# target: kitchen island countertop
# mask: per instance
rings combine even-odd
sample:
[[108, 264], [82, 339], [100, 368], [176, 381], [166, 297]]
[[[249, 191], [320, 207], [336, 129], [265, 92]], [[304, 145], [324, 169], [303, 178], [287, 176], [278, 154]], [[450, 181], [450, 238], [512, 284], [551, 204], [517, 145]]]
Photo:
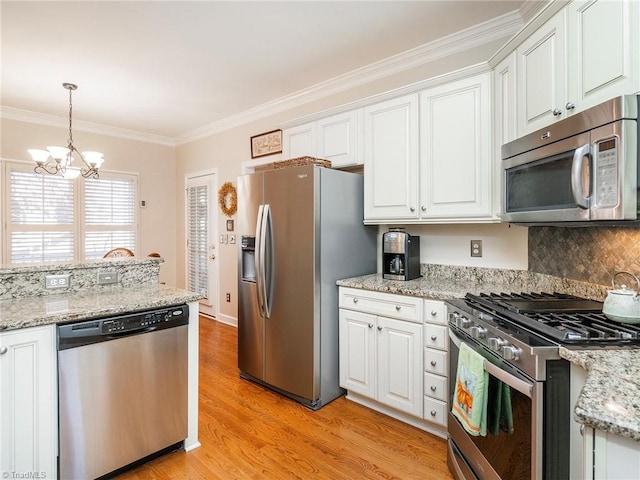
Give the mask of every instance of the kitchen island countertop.
[[136, 287], [124, 287], [97, 289], [93, 289], [83, 292], [76, 292], [52, 295], [37, 296], [0, 300], [0, 332], [22, 328], [116, 315], [155, 308], [159, 308], [196, 301], [203, 297], [199, 294], [159, 284], [149, 284]]
[[640, 349], [633, 348], [611, 349], [591, 349], [571, 350], [560, 346], [560, 356], [584, 368], [587, 372], [587, 378], [574, 408], [574, 414], [576, 421], [592, 428], [640, 441]]

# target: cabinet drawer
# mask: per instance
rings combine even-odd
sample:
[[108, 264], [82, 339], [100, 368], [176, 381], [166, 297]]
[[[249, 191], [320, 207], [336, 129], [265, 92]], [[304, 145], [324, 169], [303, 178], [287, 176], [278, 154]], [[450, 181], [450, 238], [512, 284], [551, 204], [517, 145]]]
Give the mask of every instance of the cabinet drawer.
[[424, 395], [433, 398], [446, 402], [447, 398], [447, 378], [443, 376], [431, 374], [432, 373], [424, 372]]
[[424, 419], [446, 427], [447, 425], [447, 407], [446, 403], [438, 400], [433, 399], [429, 397], [424, 397]]
[[445, 325], [447, 325], [446, 310], [444, 302], [432, 300], [424, 300], [424, 321], [430, 323], [435, 323]]
[[410, 297], [399, 295], [376, 292], [344, 287], [340, 287], [339, 302], [339, 307], [347, 309], [404, 320], [416, 323], [423, 323], [422, 316], [423, 299], [418, 297]]
[[435, 374], [439, 375], [448, 376], [448, 353], [444, 351], [427, 348], [425, 348], [424, 353], [424, 370]]
[[448, 350], [448, 327], [439, 325], [425, 324], [424, 332], [425, 336], [424, 341], [426, 347], [435, 348], [443, 350]]

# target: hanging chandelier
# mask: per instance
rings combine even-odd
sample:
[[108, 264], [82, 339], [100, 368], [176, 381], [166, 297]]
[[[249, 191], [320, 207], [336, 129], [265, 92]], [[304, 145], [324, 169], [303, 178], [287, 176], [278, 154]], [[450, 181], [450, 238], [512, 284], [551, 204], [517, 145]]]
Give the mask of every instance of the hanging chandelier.
[[[62, 86], [69, 91], [69, 135], [68, 142], [66, 147], [56, 146], [47, 146], [46, 150], [30, 149], [28, 151], [36, 165], [34, 171], [37, 173], [59, 174], [66, 178], [77, 178], [80, 174], [85, 178], [99, 178], [98, 171], [104, 161], [102, 153], [93, 151], [85, 151], [81, 153], [73, 144], [72, 131], [72, 91], [78, 89], [77, 85], [70, 83], [63, 83]], [[74, 152], [81, 159], [84, 165], [80, 168], [72, 166]]]

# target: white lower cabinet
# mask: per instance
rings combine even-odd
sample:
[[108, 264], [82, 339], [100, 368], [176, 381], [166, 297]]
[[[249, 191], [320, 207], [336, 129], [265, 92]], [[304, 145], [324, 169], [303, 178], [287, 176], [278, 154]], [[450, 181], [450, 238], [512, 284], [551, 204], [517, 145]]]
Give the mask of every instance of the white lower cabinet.
[[448, 408], [448, 390], [449, 386], [448, 379], [448, 348], [449, 340], [446, 319], [446, 309], [443, 301], [425, 300], [424, 307], [424, 419], [446, 429]]
[[[421, 321], [422, 299], [340, 287], [340, 385], [351, 393], [358, 394], [401, 412], [417, 417], [422, 417], [422, 326]], [[387, 316], [390, 310], [396, 318]]]
[[55, 325], [21, 329], [0, 334], [0, 470], [5, 478], [41, 478], [54, 479], [57, 475], [57, 399]]

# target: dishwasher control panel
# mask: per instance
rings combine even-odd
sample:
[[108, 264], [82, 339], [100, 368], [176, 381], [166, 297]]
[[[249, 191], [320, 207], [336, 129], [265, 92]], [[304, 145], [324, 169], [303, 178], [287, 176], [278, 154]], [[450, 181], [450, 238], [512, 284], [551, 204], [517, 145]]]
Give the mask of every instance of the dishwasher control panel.
[[121, 336], [132, 335], [189, 324], [189, 307], [184, 305], [132, 313], [99, 319], [87, 320], [75, 323], [58, 325], [58, 350], [62, 350], [121, 337]]

